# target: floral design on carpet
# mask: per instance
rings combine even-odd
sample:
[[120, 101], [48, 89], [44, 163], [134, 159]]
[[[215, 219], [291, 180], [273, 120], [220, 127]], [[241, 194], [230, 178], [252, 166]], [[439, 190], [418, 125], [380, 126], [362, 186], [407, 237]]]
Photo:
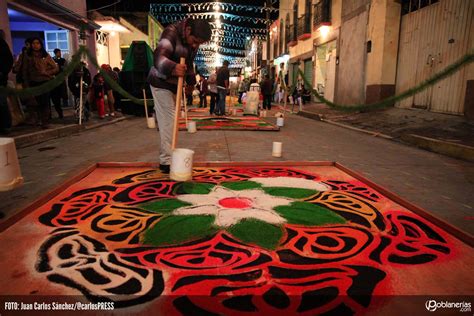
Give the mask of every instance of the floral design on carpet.
[[117, 307], [133, 306], [158, 299], [164, 300], [161, 306], [163, 314], [180, 314], [239, 315], [243, 312], [311, 315], [328, 312], [337, 315], [352, 315], [370, 308], [373, 295], [390, 294], [387, 267], [403, 268], [448, 259], [455, 252], [447, 234], [424, 219], [402, 208], [381, 211], [373, 205], [387, 199], [357, 180], [349, 182], [323, 179], [318, 175], [292, 168], [280, 167], [218, 168], [195, 168], [193, 182], [175, 182], [153, 169], [124, 176], [104, 185], [77, 191], [53, 204], [50, 210], [39, 216], [41, 224], [52, 227], [49, 237], [43, 242], [39, 250], [36, 270], [46, 276], [48, 280], [79, 291], [91, 301], [114, 301]]

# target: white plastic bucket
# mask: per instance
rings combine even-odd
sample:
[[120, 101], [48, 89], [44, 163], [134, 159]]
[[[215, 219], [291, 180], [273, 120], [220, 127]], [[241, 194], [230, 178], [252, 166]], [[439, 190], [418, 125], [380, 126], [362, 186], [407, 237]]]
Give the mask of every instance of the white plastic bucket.
[[282, 155], [282, 142], [273, 142], [272, 155], [274, 157], [281, 157]]
[[276, 121], [276, 125], [279, 127], [283, 127], [284, 125], [284, 118], [282, 117], [278, 117]]
[[235, 116], [237, 115], [237, 109], [232, 109], [232, 115]]
[[148, 117], [147, 120], [147, 125], [149, 129], [153, 129], [156, 128], [156, 121], [154, 116], [150, 117]]
[[197, 131], [196, 122], [194, 121], [188, 121], [188, 123], [187, 128], [189, 133], [196, 133]]
[[177, 148], [173, 150], [170, 168], [170, 179], [177, 181], [188, 181], [192, 179], [192, 173], [193, 159], [194, 151], [189, 149]]
[[23, 183], [23, 178], [21, 174], [19, 163], [16, 150], [15, 143], [13, 138], [0, 138], [0, 191], [6, 191], [11, 190], [19, 186]]

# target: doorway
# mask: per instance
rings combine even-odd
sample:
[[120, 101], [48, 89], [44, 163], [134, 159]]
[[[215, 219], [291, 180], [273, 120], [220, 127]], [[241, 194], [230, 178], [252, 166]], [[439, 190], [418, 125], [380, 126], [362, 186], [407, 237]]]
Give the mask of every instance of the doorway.
[[314, 88], [319, 94], [323, 96], [330, 101], [334, 101], [335, 82], [336, 66], [336, 40], [317, 46], [316, 50], [315, 61], [315, 75]]

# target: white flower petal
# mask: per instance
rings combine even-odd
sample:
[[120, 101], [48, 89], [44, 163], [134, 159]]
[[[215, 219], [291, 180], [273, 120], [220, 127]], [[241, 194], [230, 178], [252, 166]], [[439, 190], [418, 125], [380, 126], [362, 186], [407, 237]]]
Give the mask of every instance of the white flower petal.
[[288, 177], [269, 177], [265, 178], [252, 178], [248, 180], [251, 181], [256, 182], [266, 187], [285, 187], [309, 189], [313, 190], [322, 191], [329, 191], [330, 187], [320, 182], [306, 179], [302, 178]]
[[208, 194], [216, 197], [219, 199], [231, 197], [235, 197], [236, 195], [236, 191], [226, 188], [222, 186], [216, 185], [213, 189], [213, 190]]
[[218, 213], [218, 207], [215, 205], [199, 205], [197, 206], [188, 206], [179, 208], [173, 211], [173, 215], [217, 215]]
[[213, 196], [210, 194], [182, 194], [184, 195], [179, 195], [175, 198], [177, 198], [182, 201], [190, 203], [194, 205], [213, 204], [218, 203], [216, 202], [220, 199], [217, 197]]
[[287, 221], [282, 217], [276, 213], [268, 210], [264, 210], [255, 208], [252, 208], [243, 210], [235, 209], [220, 209], [216, 218], [216, 225], [223, 227], [228, 227], [236, 224], [243, 219], [250, 218], [254, 218], [266, 222], [270, 224], [281, 224]]
[[216, 186], [207, 194], [184, 194], [176, 196], [179, 200], [184, 201], [190, 203], [194, 205], [211, 204], [216, 204], [220, 199], [228, 197], [235, 197], [235, 191], [220, 186]]
[[244, 197], [248, 197], [254, 201], [254, 207], [271, 210], [275, 207], [283, 205], [287, 205], [294, 201], [294, 199], [272, 196], [268, 194], [261, 190], [255, 189], [253, 190], [243, 190], [238, 192], [239, 196]]

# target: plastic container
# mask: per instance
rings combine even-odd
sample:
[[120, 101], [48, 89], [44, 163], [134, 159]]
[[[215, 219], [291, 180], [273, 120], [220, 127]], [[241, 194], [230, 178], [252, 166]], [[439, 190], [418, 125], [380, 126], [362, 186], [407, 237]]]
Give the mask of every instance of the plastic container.
[[197, 131], [196, 122], [194, 121], [188, 121], [188, 123], [187, 128], [189, 133], [196, 133]]
[[281, 157], [282, 155], [282, 142], [273, 142], [272, 155], [274, 157]]
[[193, 159], [194, 151], [189, 149], [179, 148], [173, 150], [170, 168], [170, 179], [177, 181], [188, 181], [192, 179], [192, 175]]
[[11, 190], [23, 184], [23, 177], [21, 176], [21, 172], [16, 150], [15, 143], [13, 138], [0, 138], [0, 191], [6, 191]]

